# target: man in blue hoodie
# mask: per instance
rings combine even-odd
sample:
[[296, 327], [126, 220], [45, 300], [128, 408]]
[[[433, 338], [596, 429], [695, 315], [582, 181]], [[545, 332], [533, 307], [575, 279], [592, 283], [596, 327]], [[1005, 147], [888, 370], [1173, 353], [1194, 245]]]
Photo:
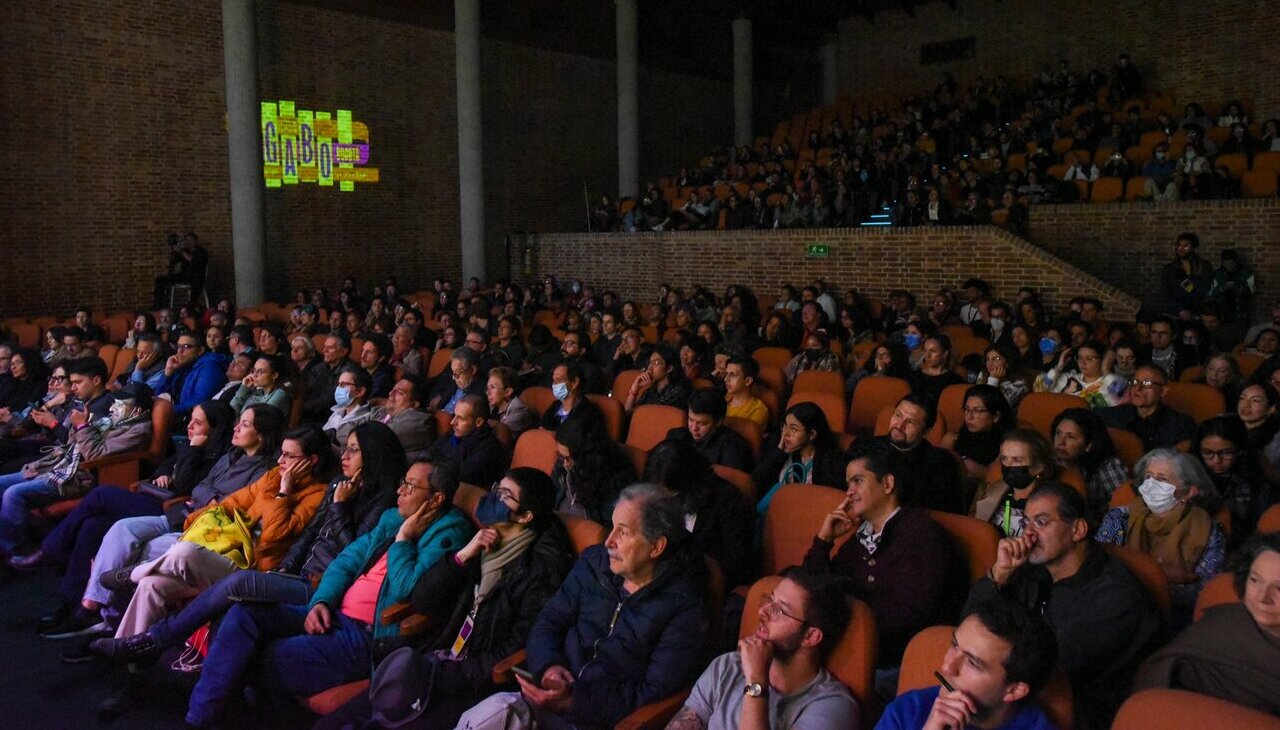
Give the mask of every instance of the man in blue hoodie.
[[327, 568], [309, 605], [238, 603], [227, 612], [208, 651], [200, 679], [192, 691], [186, 721], [197, 728], [212, 725], [229, 697], [239, 689], [242, 677], [256, 655], [261, 663], [265, 684], [287, 702], [370, 676], [373, 640], [395, 635], [398, 625], [383, 625], [378, 618], [393, 603], [406, 601], [418, 579], [447, 553], [467, 544], [473, 532], [468, 518], [452, 504], [459, 480], [458, 465], [451, 461], [419, 461], [410, 467], [398, 489], [397, 508], [387, 510], [375, 528], [348, 545]]
[[195, 406], [214, 396], [226, 382], [227, 357], [207, 350], [203, 333], [196, 331], [187, 331], [178, 336], [175, 354], [169, 357], [165, 364], [163, 377], [157, 389], [157, 394], [168, 394], [173, 398], [175, 418], [184, 423]]

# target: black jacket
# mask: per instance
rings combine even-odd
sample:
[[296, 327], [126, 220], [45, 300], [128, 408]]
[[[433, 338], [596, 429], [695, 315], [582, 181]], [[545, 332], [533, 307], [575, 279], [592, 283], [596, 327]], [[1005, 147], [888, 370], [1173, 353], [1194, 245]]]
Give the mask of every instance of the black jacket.
[[686, 505], [686, 509], [695, 508], [697, 516], [692, 533], [691, 547], [695, 552], [713, 558], [724, 572], [726, 588], [750, 585], [756, 574], [756, 563], [753, 547], [755, 529], [756, 511], [736, 487], [721, 479], [717, 479], [713, 490], [703, 505]]
[[448, 433], [437, 439], [428, 452], [431, 458], [447, 456], [459, 462], [461, 469], [460, 481], [486, 488], [500, 479], [507, 469], [510, 456], [494, 434], [492, 428], [485, 424], [462, 439], [456, 439], [452, 433]]
[[1135, 434], [1142, 440], [1145, 452], [1157, 448], [1174, 448], [1178, 442], [1195, 438], [1196, 424], [1192, 418], [1161, 404], [1150, 417], [1144, 419], [1139, 414], [1136, 407], [1130, 404], [1095, 409], [1095, 413], [1108, 425], [1127, 430]]
[[320, 368], [315, 369], [307, 385], [307, 392], [302, 411], [302, 421], [307, 423], [324, 424], [332, 414], [332, 408], [335, 404], [334, 395], [341, 368], [347, 364], [344, 362], [334, 369], [322, 363]]
[[[539, 535], [519, 559], [505, 568], [496, 585], [478, 609], [461, 661], [442, 663], [451, 671], [459, 672], [482, 697], [496, 691], [490, 675], [494, 664], [524, 647], [530, 630], [540, 611], [556, 592], [573, 562], [572, 549], [568, 535], [560, 521], [553, 518], [550, 527]], [[440, 617], [444, 621], [424, 645], [427, 650], [450, 649], [472, 608], [474, 592], [481, 579], [481, 561], [477, 559], [463, 567], [454, 561], [455, 550], [433, 565], [414, 587], [410, 600], [415, 610], [430, 617]]]
[[888, 446], [898, 456], [898, 473], [902, 506], [919, 507], [963, 515], [968, 513], [962, 488], [959, 462], [947, 452], [923, 440], [909, 451], [900, 451], [890, 445], [889, 436], [878, 436], [875, 440]]
[[345, 477], [337, 477], [330, 485], [316, 513], [276, 569], [283, 572], [308, 577], [317, 577], [322, 574], [332, 560], [353, 541], [373, 528], [387, 509], [395, 506], [396, 496], [394, 489], [384, 494], [371, 494], [359, 489], [351, 498], [339, 503], [333, 502], [335, 488]]
[[750, 444], [738, 433], [729, 428], [722, 426], [717, 428], [701, 443], [694, 440], [686, 427], [672, 428], [667, 435], [667, 439], [676, 439], [688, 442], [705, 455], [712, 464], [734, 468], [750, 474], [753, 468], [753, 458]]
[[1166, 311], [1175, 312], [1181, 308], [1189, 308], [1195, 313], [1199, 313], [1204, 304], [1208, 302], [1212, 284], [1213, 266], [1207, 261], [1192, 252], [1189, 261], [1190, 274], [1188, 274], [1181, 261], [1176, 259], [1165, 264], [1161, 272], [1161, 284], [1165, 299]]
[[[811, 483], [844, 490], [846, 461], [838, 448], [817, 448], [815, 452]], [[752, 474], [752, 478], [757, 488], [757, 498], [761, 498], [778, 481], [782, 469], [790, 455], [775, 446], [765, 454]]]
[[541, 428], [554, 431], [563, 423], [571, 419], [584, 418], [596, 418], [603, 428], [604, 420], [603, 414], [595, 404], [583, 397], [562, 421], [558, 413], [561, 407], [559, 400], [553, 402], [542, 415], [540, 423]]

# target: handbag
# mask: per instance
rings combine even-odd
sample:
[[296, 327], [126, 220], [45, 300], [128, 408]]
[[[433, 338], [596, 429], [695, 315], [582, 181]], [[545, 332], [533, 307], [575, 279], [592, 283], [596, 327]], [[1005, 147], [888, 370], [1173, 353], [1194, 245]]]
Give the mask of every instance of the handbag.
[[233, 509], [229, 510], [220, 505], [216, 505], [201, 513], [181, 537], [179, 540], [193, 543], [229, 559], [242, 569], [247, 569], [253, 562], [253, 540], [250, 524], [238, 510]]

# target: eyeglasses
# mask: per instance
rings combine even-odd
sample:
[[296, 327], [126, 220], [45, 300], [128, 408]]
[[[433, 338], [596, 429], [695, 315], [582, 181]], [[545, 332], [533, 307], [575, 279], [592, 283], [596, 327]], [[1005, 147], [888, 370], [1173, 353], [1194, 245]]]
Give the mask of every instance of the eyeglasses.
[[1237, 454], [1237, 449], [1232, 448], [1217, 450], [1201, 449], [1200, 454], [1204, 460], [1212, 460], [1221, 459], [1223, 460], [1235, 458]]
[[513, 492], [508, 488], [501, 486], [501, 482], [494, 482], [491, 486], [490, 491], [495, 494], [504, 501], [508, 501], [515, 504], [519, 509], [520, 503]]
[[51, 375], [47, 380], [54, 383], [67, 381], [67, 376]]
[[1145, 388], [1164, 387], [1166, 383], [1159, 381], [1147, 379], [1141, 380], [1134, 378], [1128, 381], [1128, 385], [1132, 388]]
[[984, 414], [989, 413], [989, 409], [982, 407], [964, 407], [962, 410], [965, 415], [980, 415]]
[[399, 482], [398, 490], [405, 490], [405, 494], [411, 494], [416, 490], [429, 488], [428, 485], [419, 485], [415, 484], [406, 477]]
[[282, 451], [279, 456], [279, 460], [296, 460], [301, 459], [306, 457], [300, 454], [289, 454]]
[[342, 450], [343, 454], [348, 454], [353, 455], [362, 453], [359, 446], [353, 446], [347, 445]]
[[775, 620], [780, 616], [789, 618], [798, 622], [807, 627], [810, 623], [799, 617], [787, 613], [775, 600], [773, 594], [769, 593], [763, 596], [761, 600], [761, 608], [765, 615], [770, 620]]
[[174, 348], [178, 351], [185, 351], [195, 349], [199, 347], [199, 345], [190, 343], [180, 343]]
[[1046, 530], [1052, 523], [1060, 521], [1065, 522], [1061, 517], [1051, 517], [1047, 515], [1040, 515], [1036, 517], [1027, 519], [1026, 526], [1034, 526], [1036, 530]]

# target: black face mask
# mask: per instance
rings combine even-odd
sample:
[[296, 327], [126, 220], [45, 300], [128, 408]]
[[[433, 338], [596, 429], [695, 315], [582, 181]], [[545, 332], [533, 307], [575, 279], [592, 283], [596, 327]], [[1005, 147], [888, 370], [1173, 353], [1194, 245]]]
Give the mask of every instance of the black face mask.
[[805, 351], [806, 358], [810, 361], [814, 361], [818, 360], [821, 356], [823, 351], [819, 348], [807, 348]]
[[1015, 490], [1022, 490], [1027, 488], [1035, 481], [1037, 477], [1030, 474], [1028, 466], [1001, 466], [1002, 480], [1011, 488]]

